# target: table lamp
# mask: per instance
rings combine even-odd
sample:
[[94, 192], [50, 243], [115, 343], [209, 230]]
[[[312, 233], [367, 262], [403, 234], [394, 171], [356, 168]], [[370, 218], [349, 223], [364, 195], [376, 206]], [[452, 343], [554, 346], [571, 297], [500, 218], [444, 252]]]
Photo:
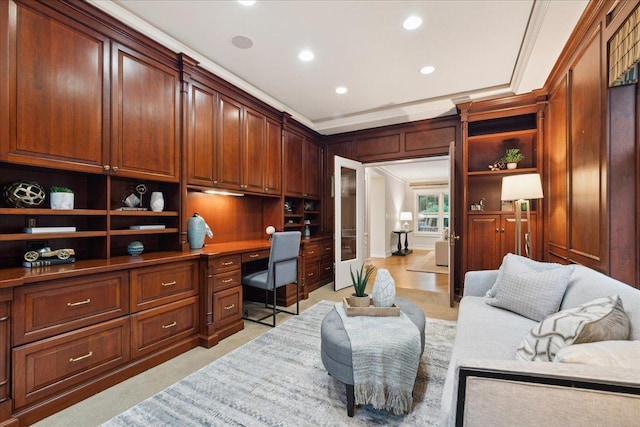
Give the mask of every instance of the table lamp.
[[269, 236], [268, 239], [270, 242], [272, 239], [272, 237], [276, 230], [274, 229], [276, 228], [270, 225], [271, 226], [267, 226], [265, 230], [266, 234]]
[[516, 218], [515, 223], [515, 254], [521, 255], [521, 240], [522, 222], [521, 211], [524, 204], [527, 218], [527, 232], [525, 235], [525, 248], [526, 256], [531, 258], [531, 254], [530, 231], [531, 233], [530, 218], [529, 199], [539, 199], [543, 197], [540, 175], [536, 173], [531, 174], [526, 174], [512, 175], [503, 177], [502, 183], [501, 200], [506, 201], [512, 201], [514, 205], [514, 209]]
[[403, 229], [406, 230], [410, 229], [409, 228], [409, 223], [406, 221], [412, 221], [412, 213], [410, 212], [401, 212], [400, 215], [400, 221], [405, 221], [403, 225]]

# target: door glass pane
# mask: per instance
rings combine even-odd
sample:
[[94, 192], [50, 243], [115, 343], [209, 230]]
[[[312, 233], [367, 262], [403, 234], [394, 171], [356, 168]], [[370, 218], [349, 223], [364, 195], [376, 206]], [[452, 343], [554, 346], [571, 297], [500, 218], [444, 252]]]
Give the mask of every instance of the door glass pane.
[[341, 223], [342, 227], [341, 234], [341, 247], [342, 261], [347, 261], [356, 258], [356, 230], [356, 193], [357, 189], [356, 182], [356, 170], [343, 167], [341, 167]]
[[443, 196], [443, 227], [448, 229], [449, 225], [449, 194], [445, 193]]

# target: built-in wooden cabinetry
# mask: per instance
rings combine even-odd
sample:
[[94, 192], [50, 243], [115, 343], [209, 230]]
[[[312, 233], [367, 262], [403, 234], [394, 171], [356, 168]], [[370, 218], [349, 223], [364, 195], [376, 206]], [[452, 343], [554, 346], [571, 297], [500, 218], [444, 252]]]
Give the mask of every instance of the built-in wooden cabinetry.
[[87, 393], [94, 392], [116, 382], [124, 376], [137, 373], [197, 345], [199, 309], [198, 298], [198, 260], [173, 260], [160, 257], [142, 267], [121, 262], [108, 271], [95, 273], [89, 269], [82, 274], [66, 278], [52, 279], [45, 277], [14, 289], [11, 316], [13, 327], [13, 338], [11, 346], [12, 386], [13, 405], [22, 422], [28, 424], [53, 412], [60, 407], [83, 399]]
[[240, 97], [225, 94], [234, 92], [218, 78], [197, 66], [197, 62], [181, 54], [182, 77], [187, 93], [185, 105], [186, 114], [185, 145], [187, 184], [196, 188], [233, 190], [241, 193], [277, 196], [282, 195], [282, 129], [279, 113], [262, 105], [252, 107]]
[[[542, 94], [530, 93], [494, 101], [471, 102], [459, 104], [462, 122], [462, 182], [463, 194], [462, 201], [463, 221], [457, 225], [462, 244], [462, 276], [467, 271], [499, 268], [505, 253], [515, 252], [515, 216], [512, 202], [504, 204], [501, 200], [502, 177], [530, 173], [542, 173], [542, 127], [544, 115], [544, 98]], [[542, 260], [540, 240], [542, 228], [538, 213], [542, 205], [542, 200], [531, 200], [531, 232], [527, 237], [529, 225], [524, 214], [523, 218], [521, 254], [526, 254], [526, 239], [530, 241], [531, 258]], [[525, 156], [516, 169], [502, 169], [492, 170], [491, 166], [501, 159], [507, 149], [517, 148]]]

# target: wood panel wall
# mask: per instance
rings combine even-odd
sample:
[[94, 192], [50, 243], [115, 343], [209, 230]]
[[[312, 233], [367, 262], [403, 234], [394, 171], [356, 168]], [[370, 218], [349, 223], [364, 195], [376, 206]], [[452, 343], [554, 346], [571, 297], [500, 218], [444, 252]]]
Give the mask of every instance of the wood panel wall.
[[640, 168], [638, 107], [639, 103], [638, 84], [613, 88], [608, 88], [608, 42], [626, 18], [640, 4], [640, 0], [624, 1], [607, 0], [590, 2], [545, 84], [548, 95], [547, 119], [545, 129], [545, 196], [546, 200], [544, 250], [546, 260], [565, 263], [580, 263], [609, 275], [633, 286], [640, 287], [640, 218], [639, 214]]

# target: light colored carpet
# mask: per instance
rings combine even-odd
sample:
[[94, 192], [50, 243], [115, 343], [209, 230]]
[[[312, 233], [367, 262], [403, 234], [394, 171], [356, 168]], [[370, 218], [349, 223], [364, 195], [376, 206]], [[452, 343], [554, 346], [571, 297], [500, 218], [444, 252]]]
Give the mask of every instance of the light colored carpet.
[[407, 271], [430, 272], [428, 273], [448, 274], [449, 272], [448, 267], [444, 266], [439, 266], [435, 264], [435, 252], [430, 252], [424, 256], [419, 257], [416, 261], [407, 267]]
[[105, 426], [196, 426], [200, 425], [215, 426], [361, 426], [378, 425], [395, 426], [438, 425], [440, 399], [455, 331], [455, 322], [427, 318], [425, 351], [422, 357], [414, 391], [414, 407], [410, 415], [396, 416], [386, 411], [376, 410], [367, 405], [357, 408], [354, 418], [347, 417], [345, 386], [328, 375], [320, 359], [320, 323], [327, 312], [333, 308], [335, 302], [321, 301], [299, 315], [295, 316], [155, 395], [103, 424]]

